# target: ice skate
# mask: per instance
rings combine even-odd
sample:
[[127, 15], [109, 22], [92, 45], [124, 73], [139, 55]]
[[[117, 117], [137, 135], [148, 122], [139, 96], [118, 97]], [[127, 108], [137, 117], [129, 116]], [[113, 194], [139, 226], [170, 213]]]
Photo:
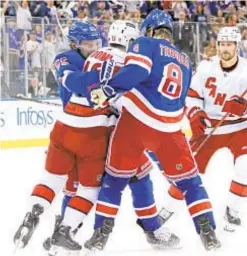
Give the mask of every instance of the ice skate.
[[30, 240], [36, 228], [39, 223], [39, 216], [43, 213], [44, 209], [41, 205], [37, 204], [35, 204], [32, 209], [32, 211], [27, 213], [23, 221], [23, 222], [15, 234], [14, 238], [14, 242], [16, 246], [16, 249], [20, 248], [24, 248], [28, 243]]
[[[101, 227], [95, 230], [93, 235], [90, 239], [85, 242], [84, 247], [88, 250], [93, 254], [97, 251], [99, 251], [103, 250], [109, 238], [110, 233], [111, 233], [114, 226], [114, 220], [112, 219], [106, 219]], [[89, 253], [86, 255], [90, 255]]]
[[[61, 223], [63, 219], [61, 215], [56, 215], [55, 218], [55, 224], [53, 233], [54, 232], [57, 230]], [[48, 237], [43, 243], [43, 248], [47, 251], [49, 251], [50, 250], [52, 246], [51, 245], [51, 237]], [[50, 253], [49, 256], [51, 255], [52, 256], [56, 255], [56, 253], [52, 252], [54, 253]]]
[[161, 225], [162, 225], [168, 221], [172, 216], [174, 213], [175, 212], [171, 212], [167, 210], [167, 209], [163, 207], [159, 212], [159, 218]]
[[217, 238], [214, 230], [210, 224], [210, 222], [207, 216], [200, 216], [202, 217], [198, 218], [198, 224], [200, 228], [200, 237], [204, 247], [207, 251], [216, 249], [222, 246], [220, 242]]
[[62, 225], [58, 227], [53, 234], [50, 240], [51, 244], [51, 252], [50, 251], [48, 252], [53, 253], [53, 256], [55, 251], [57, 254], [58, 255], [66, 255], [67, 252], [67, 255], [79, 256], [81, 248], [82, 248], [80, 244], [73, 239], [74, 234], [72, 233], [71, 228], [72, 227]]
[[181, 248], [180, 243], [180, 239], [176, 235], [169, 231], [169, 229], [165, 228], [166, 227], [162, 225], [158, 230], [154, 231], [145, 231], [143, 227], [140, 220], [138, 218], [137, 223], [143, 230], [146, 237], [148, 243], [155, 249], [162, 250], [177, 249]]
[[239, 216], [239, 213], [237, 211], [231, 210], [227, 205], [225, 214], [224, 218], [226, 223], [224, 229], [225, 230], [229, 232], [234, 232], [237, 226], [241, 226], [241, 220]]

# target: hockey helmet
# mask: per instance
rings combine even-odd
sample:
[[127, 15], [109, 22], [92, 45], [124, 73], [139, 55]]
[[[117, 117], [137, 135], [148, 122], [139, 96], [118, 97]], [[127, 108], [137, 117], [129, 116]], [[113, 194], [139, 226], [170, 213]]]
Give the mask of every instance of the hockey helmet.
[[129, 44], [131, 40], [134, 40], [140, 36], [140, 32], [137, 24], [131, 21], [115, 20], [111, 25], [109, 29], [108, 36], [108, 40], [109, 44], [115, 44], [120, 45], [125, 47], [127, 52], [127, 50], [129, 46]]
[[151, 28], [154, 30], [161, 27], [164, 28], [168, 29], [172, 34], [173, 30], [173, 22], [172, 18], [168, 12], [157, 9], [153, 9], [148, 15], [143, 22], [141, 26], [141, 31], [145, 36], [148, 29]]
[[90, 41], [91, 40], [99, 40], [100, 38], [100, 37], [99, 33], [94, 25], [90, 23], [81, 21], [74, 21], [69, 29], [68, 36], [68, 40], [71, 41], [75, 42], [78, 47], [81, 42], [81, 41], [86, 40]]
[[217, 38], [217, 42], [225, 41], [229, 41], [236, 42], [238, 46], [241, 41], [241, 35], [239, 29], [236, 27], [224, 27], [222, 28], [221, 28], [218, 34]]

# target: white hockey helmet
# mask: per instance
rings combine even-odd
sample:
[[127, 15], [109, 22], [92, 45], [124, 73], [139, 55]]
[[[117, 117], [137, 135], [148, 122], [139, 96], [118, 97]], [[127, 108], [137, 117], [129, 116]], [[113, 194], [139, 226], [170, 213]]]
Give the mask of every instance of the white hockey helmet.
[[217, 38], [217, 42], [224, 41], [229, 41], [236, 42], [239, 47], [239, 45], [241, 41], [241, 35], [239, 29], [236, 27], [224, 27], [222, 28], [221, 28], [218, 34]]
[[128, 50], [130, 40], [134, 40], [140, 36], [140, 32], [137, 24], [131, 21], [117, 20], [111, 24], [111, 25], [109, 29], [108, 36], [109, 45], [110, 44], [117, 44], [125, 47], [127, 52], [127, 48]]

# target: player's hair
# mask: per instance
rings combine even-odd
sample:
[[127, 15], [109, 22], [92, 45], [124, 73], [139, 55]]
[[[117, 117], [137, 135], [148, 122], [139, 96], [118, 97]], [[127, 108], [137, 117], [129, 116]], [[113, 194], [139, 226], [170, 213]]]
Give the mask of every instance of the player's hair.
[[110, 43], [110, 45], [109, 43], [110, 47], [116, 48], [120, 50], [125, 52], [126, 51], [126, 47], [122, 45], [115, 43]]
[[70, 41], [69, 44], [70, 48], [76, 50], [77, 49], [77, 45], [75, 41]]
[[153, 29], [150, 25], [147, 29], [146, 35], [150, 37], [161, 39], [163, 39], [167, 40], [171, 42], [173, 42], [173, 36], [171, 30], [169, 28], [165, 27], [162, 26], [155, 29]]

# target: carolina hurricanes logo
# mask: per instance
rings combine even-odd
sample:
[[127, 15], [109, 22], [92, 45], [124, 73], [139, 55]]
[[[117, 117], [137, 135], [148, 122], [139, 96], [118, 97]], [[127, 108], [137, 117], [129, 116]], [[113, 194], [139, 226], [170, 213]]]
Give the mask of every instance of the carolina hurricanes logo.
[[139, 52], [139, 44], [135, 44], [133, 48], [134, 53], [135, 52]]

